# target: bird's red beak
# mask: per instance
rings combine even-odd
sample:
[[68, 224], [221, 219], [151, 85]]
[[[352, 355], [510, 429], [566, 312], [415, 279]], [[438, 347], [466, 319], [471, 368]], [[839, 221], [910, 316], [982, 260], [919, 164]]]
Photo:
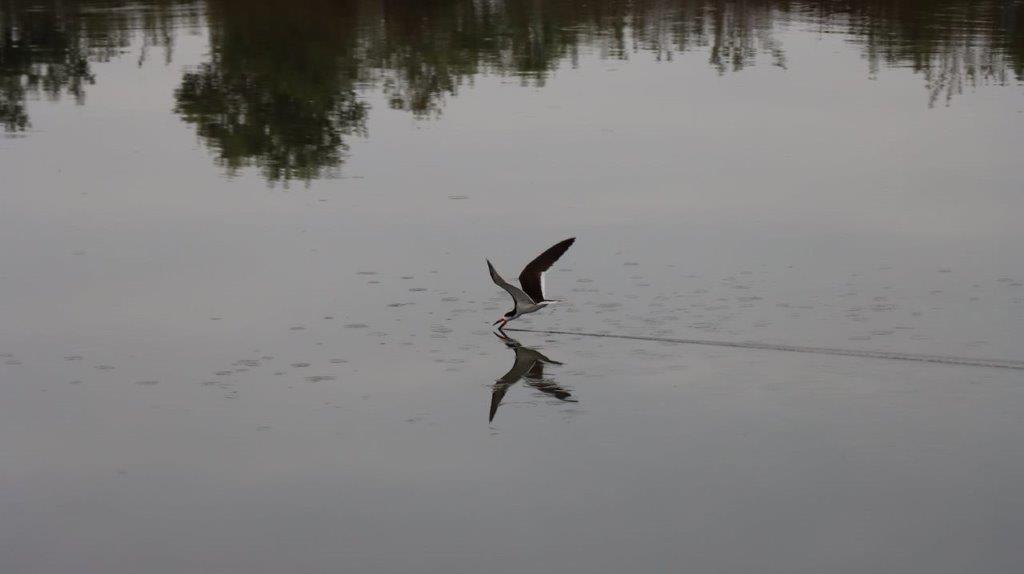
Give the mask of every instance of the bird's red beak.
[[500, 323], [507, 323], [507, 320], [503, 317], [501, 318], [500, 318], [491, 325], [497, 325]]

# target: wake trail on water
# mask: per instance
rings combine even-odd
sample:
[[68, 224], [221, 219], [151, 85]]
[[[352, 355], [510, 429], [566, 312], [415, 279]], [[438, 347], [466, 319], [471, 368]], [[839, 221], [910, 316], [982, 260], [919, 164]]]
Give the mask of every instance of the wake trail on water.
[[628, 340], [735, 348], [744, 349], [779, 351], [814, 354], [843, 356], [931, 363], [978, 367], [1024, 370], [1024, 361], [1020, 360], [978, 358], [866, 350], [791, 345], [766, 343], [657, 337], [616, 334], [515, 328], [509, 328], [508, 331]]

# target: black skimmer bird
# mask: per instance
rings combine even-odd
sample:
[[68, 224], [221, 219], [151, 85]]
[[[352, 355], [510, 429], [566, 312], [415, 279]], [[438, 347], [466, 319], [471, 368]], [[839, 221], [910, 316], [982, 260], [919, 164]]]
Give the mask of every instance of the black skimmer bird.
[[505, 281], [498, 273], [488, 259], [487, 262], [492, 280], [510, 294], [514, 301], [514, 308], [495, 321], [493, 325], [500, 325], [498, 330], [502, 332], [507, 323], [525, 314], [534, 312], [559, 301], [547, 299], [544, 293], [545, 289], [544, 274], [567, 250], [575, 241], [574, 237], [563, 240], [551, 247], [538, 256], [525, 267], [519, 276], [520, 288]]
[[525, 376], [526, 384], [541, 392], [566, 402], [576, 402], [569, 391], [552, 381], [544, 379], [544, 364], [559, 365], [563, 364], [547, 357], [535, 349], [523, 346], [517, 341], [503, 334], [495, 333], [510, 348], [515, 352], [515, 361], [511, 369], [504, 375], [496, 381], [493, 387], [489, 413], [489, 423], [493, 420], [500, 404], [508, 389]]

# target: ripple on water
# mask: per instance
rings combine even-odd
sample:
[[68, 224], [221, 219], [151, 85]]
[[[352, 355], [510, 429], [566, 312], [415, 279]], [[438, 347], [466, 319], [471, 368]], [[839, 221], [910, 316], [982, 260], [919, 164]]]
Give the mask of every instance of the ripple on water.
[[314, 375], [312, 376], [308, 376], [304, 378], [307, 382], [317, 383], [316, 382], [332, 381], [336, 380], [336, 377], [332, 375]]
[[155, 380], [143, 380], [141, 381], [136, 381], [136, 383], [134, 384], [145, 386], [153, 386], [159, 384], [159, 381]]
[[305, 362], [297, 362], [290, 365], [295, 368], [303, 368], [311, 366], [311, 363]]
[[354, 329], [360, 329], [367, 328], [370, 326], [364, 323], [349, 323], [344, 325], [345, 328]]

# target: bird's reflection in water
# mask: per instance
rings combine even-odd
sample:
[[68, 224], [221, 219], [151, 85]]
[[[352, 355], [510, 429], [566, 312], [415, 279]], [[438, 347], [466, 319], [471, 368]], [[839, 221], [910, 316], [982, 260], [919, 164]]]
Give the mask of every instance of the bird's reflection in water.
[[576, 402], [569, 391], [562, 387], [552, 380], [544, 378], [544, 364], [561, 365], [562, 363], [552, 360], [536, 350], [522, 345], [516, 340], [500, 333], [494, 333], [506, 346], [515, 352], [515, 361], [511, 369], [494, 383], [489, 412], [489, 421], [493, 421], [499, 406], [508, 389], [521, 379], [525, 378], [527, 385], [541, 392], [566, 402]]

